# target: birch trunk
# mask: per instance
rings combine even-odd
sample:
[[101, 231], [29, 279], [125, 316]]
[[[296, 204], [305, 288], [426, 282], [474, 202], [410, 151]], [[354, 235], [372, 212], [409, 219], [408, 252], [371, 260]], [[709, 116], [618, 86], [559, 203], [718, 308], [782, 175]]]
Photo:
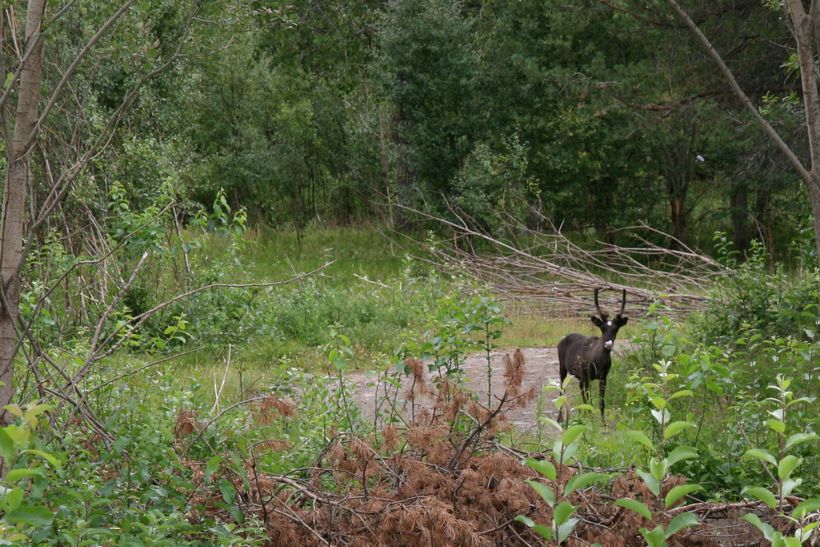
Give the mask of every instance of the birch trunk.
[[802, 0], [785, 0], [783, 4], [790, 23], [796, 44], [801, 74], [802, 90], [810, 157], [810, 168], [806, 168], [795, 152], [761, 114], [737, 82], [733, 74], [711, 43], [676, 0], [667, 0], [668, 3], [702, 44], [714, 61], [736, 95], [753, 116], [760, 127], [772, 140], [793, 167], [806, 187], [812, 210], [815, 239], [817, 263], [820, 267], [820, 98], [818, 94], [817, 73], [814, 61], [820, 48], [820, 0], [812, 0], [807, 13]]
[[[38, 117], [43, 53], [43, 42], [40, 35], [46, 0], [30, 0], [27, 7], [25, 39], [27, 51], [33, 44], [30, 55], [24, 58], [20, 79], [12, 143], [7, 143], [9, 163], [6, 174], [2, 213], [2, 225], [0, 229], [0, 272], [3, 288], [2, 310], [0, 314], [0, 407], [12, 402], [14, 395], [14, 359], [18, 349], [17, 322], [19, 314], [20, 282], [24, 232], [26, 196], [30, 176], [28, 143], [33, 135]], [[11, 417], [4, 411], [1, 422], [8, 422]]]

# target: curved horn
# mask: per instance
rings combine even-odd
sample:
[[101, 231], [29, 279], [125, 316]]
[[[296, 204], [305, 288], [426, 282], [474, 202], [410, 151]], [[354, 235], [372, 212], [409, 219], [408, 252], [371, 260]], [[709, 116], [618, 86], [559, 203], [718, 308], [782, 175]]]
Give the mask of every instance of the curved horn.
[[618, 314], [618, 316], [622, 316], [624, 312], [626, 303], [626, 289], [623, 289], [622, 296], [622, 302], [620, 310]]
[[603, 318], [606, 314], [604, 314], [601, 310], [599, 306], [598, 296], [599, 292], [599, 288], [595, 288], [594, 291], [594, 302], [598, 315]]

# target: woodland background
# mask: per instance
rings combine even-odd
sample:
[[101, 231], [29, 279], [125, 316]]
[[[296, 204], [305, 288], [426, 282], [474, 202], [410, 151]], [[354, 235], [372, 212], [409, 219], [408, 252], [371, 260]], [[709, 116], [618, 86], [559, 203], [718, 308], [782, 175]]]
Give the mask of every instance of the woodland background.
[[[0, 4], [0, 48], [3, 203], [0, 242], [0, 459], [0, 542], [62, 545], [179, 544], [616, 545], [816, 545], [818, 524], [817, 385], [820, 342], [820, 107], [815, 69], [820, 33], [820, 4], [798, 0], [515, 0], [268, 1], [162, 0], [12, 0]], [[555, 363], [525, 363], [516, 346], [548, 350], [572, 330], [597, 335], [587, 320], [594, 288], [603, 288], [602, 306], [612, 312], [625, 289], [630, 323], [621, 332], [603, 420], [577, 398], [577, 384], [525, 390], [526, 376]], [[466, 360], [479, 357], [501, 388], [493, 395], [467, 389]], [[356, 374], [372, 374], [376, 387], [374, 416], [356, 403]], [[503, 416], [530, 404], [533, 430], [508, 428]], [[553, 419], [563, 404], [573, 407], [568, 425]], [[415, 398], [433, 401], [416, 414]]]

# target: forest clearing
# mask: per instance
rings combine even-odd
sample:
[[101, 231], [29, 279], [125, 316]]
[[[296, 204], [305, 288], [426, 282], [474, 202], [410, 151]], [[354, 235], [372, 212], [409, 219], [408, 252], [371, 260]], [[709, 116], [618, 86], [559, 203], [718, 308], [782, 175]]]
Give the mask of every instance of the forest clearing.
[[813, 0], [300, 0], [284, 2], [260, 0], [11, 0], [0, 4], [0, 137], [4, 177], [0, 222], [0, 545], [495, 546], [820, 546], [820, 87], [820, 2]]

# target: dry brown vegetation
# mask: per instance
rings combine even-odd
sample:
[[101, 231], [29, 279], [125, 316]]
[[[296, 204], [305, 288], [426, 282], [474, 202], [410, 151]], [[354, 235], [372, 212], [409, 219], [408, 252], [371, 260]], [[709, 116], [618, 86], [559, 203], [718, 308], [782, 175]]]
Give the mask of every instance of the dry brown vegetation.
[[[506, 358], [506, 392], [488, 409], [451, 381], [430, 382], [419, 363], [408, 363], [415, 377], [412, 395], [424, 393], [435, 395], [435, 405], [418, 413], [412, 421], [390, 425], [368, 438], [339, 431], [310, 467], [285, 475], [267, 474], [257, 467], [256, 458], [261, 451], [287, 449], [287, 443], [273, 439], [255, 445], [245, 464], [245, 476], [224, 466], [215, 473], [232, 481], [245, 512], [255, 514], [267, 527], [270, 545], [441, 546], [544, 545], [543, 540], [514, 518], [523, 514], [540, 523], [552, 522], [552, 510], [525, 481], [530, 478], [548, 482], [558, 492], [580, 468], [556, 463], [558, 478], [553, 484], [522, 463], [524, 454], [496, 443], [495, 436], [507, 427], [504, 413], [535, 395], [521, 389], [524, 356], [519, 352]], [[756, 503], [699, 503], [663, 510], [634, 471], [614, 475], [606, 487], [574, 491], [569, 497], [579, 522], [567, 545], [643, 546], [640, 528], [664, 524], [683, 509], [695, 512], [703, 524], [681, 532], [670, 540], [670, 546], [764, 545], [761, 533], [739, 518], [745, 510], [761, 511]], [[202, 462], [188, 460], [196, 487], [189, 498], [207, 514], [230, 520], [231, 516], [221, 508], [222, 496], [214, 481], [207, 482]], [[270, 397], [257, 403], [256, 418], [270, 421], [273, 410], [282, 418], [295, 412], [293, 402]], [[191, 412], [181, 412], [176, 431], [181, 447], [204, 426]], [[612, 500], [623, 497], [638, 499], [652, 508], [656, 522], [650, 523], [634, 513], [614, 505]], [[684, 477], [670, 476], [663, 485], [663, 493], [685, 481]], [[789, 527], [769, 512], [763, 517], [785, 530]], [[528, 454], [539, 459], [548, 455]]]

